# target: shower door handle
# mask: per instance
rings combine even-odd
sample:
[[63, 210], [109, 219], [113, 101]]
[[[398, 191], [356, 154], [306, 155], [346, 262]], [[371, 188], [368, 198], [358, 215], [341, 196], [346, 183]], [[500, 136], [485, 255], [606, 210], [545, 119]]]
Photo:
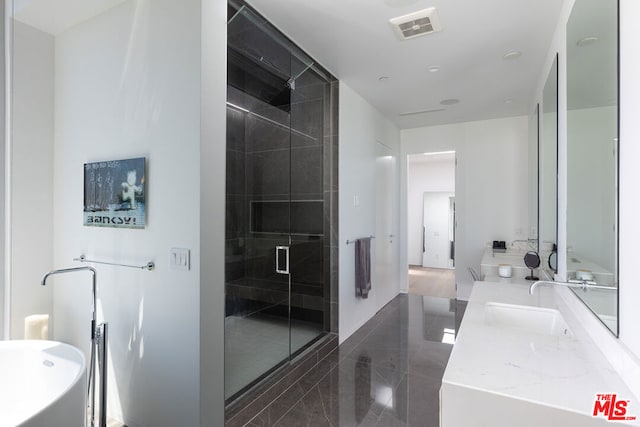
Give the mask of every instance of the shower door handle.
[[[290, 246], [275, 246], [275, 272], [279, 274], [289, 274], [289, 252]], [[280, 256], [282, 252], [284, 255], [284, 268], [282, 268]]]

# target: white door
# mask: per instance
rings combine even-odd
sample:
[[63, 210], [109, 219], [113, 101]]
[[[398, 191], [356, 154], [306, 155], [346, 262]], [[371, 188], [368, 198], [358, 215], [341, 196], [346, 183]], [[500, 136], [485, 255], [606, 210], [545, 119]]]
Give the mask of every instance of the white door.
[[375, 248], [375, 257], [373, 261], [372, 269], [375, 273], [376, 283], [371, 286], [376, 286], [379, 305], [386, 303], [396, 295], [398, 283], [398, 261], [399, 257], [396, 225], [399, 206], [398, 191], [397, 158], [388, 147], [378, 142], [377, 147], [376, 172], [376, 238], [372, 243]]
[[452, 252], [453, 238], [452, 233], [453, 227], [452, 220], [453, 216], [452, 211], [453, 206], [452, 199], [455, 194], [448, 192], [425, 192], [423, 195], [423, 257], [422, 266], [432, 268], [453, 268], [453, 263], [451, 257]]

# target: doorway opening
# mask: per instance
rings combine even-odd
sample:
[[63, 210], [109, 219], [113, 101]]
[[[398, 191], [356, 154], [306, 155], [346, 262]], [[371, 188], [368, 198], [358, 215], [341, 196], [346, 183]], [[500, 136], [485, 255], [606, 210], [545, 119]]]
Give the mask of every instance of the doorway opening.
[[409, 269], [408, 274], [408, 293], [452, 299], [456, 299], [455, 272], [455, 242], [456, 234], [455, 199], [455, 172], [456, 162], [455, 151], [445, 151], [408, 155], [407, 162], [408, 167], [407, 192], [408, 231], [407, 248]]

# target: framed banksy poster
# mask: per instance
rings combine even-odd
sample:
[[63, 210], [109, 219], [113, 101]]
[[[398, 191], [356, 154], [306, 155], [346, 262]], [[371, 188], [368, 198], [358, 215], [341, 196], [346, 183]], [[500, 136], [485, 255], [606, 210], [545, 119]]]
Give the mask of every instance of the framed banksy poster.
[[84, 226], [92, 226], [122, 228], [145, 228], [146, 218], [145, 157], [129, 159], [90, 163], [84, 164]]

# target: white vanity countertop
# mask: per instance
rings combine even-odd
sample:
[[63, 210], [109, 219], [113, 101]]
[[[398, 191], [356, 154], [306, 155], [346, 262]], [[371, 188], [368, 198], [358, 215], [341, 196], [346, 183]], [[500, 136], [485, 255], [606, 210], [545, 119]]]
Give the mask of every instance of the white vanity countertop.
[[484, 277], [483, 282], [490, 282], [508, 284], [513, 284], [524, 285], [528, 286], [533, 282], [522, 278], [514, 278], [516, 277], [506, 278], [494, 275], [488, 275]]
[[[640, 404], [607, 361], [582, 327], [564, 307], [562, 300], [556, 296], [555, 290], [548, 286], [539, 286], [533, 295], [528, 295], [528, 284], [476, 282], [473, 290], [450, 358], [443, 379], [443, 383], [471, 388], [592, 416], [596, 394], [617, 393], [619, 399], [630, 399], [627, 414], [639, 418], [630, 425], [640, 425]], [[544, 335], [515, 328], [487, 324], [485, 320], [485, 306], [486, 302], [492, 302], [552, 308], [560, 310], [567, 323], [574, 333], [574, 337]]]
[[497, 266], [500, 264], [508, 264], [514, 267], [526, 268], [524, 261], [524, 256], [527, 251], [517, 250], [512, 250], [510, 249], [503, 253], [493, 253], [493, 250], [490, 248], [486, 248], [484, 252], [481, 261], [481, 266]]
[[613, 273], [601, 266], [581, 255], [570, 252], [567, 255], [567, 273], [574, 273], [579, 269], [589, 271], [593, 273], [597, 282], [601, 284], [611, 284], [613, 281]]

